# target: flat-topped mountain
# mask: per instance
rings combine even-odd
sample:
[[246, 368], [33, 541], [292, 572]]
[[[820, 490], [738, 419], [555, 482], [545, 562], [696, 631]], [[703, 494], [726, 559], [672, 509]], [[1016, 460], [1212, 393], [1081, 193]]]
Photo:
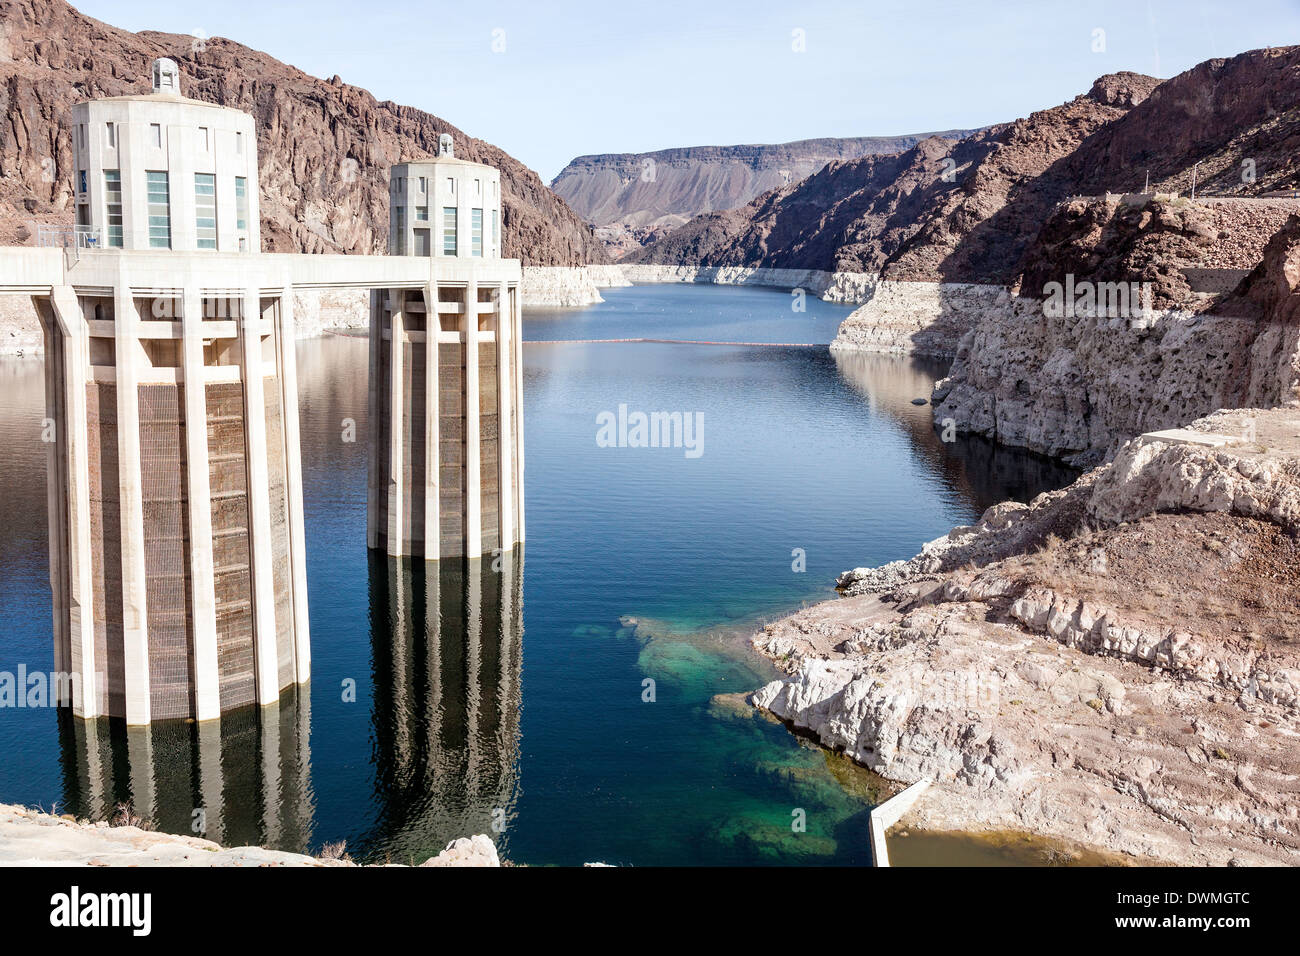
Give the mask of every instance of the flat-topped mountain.
[[580, 215], [597, 227], [597, 233], [618, 256], [700, 214], [740, 207], [764, 192], [800, 181], [832, 161], [902, 153], [930, 136], [953, 140], [972, 134], [973, 130], [951, 130], [898, 136], [812, 139], [779, 144], [687, 147], [640, 153], [623, 153], [580, 156], [571, 161], [550, 185]]
[[1189, 193], [1195, 173], [1199, 195], [1258, 196], [1296, 186], [1300, 171], [1300, 46], [1251, 51], [1229, 59], [1209, 60], [1165, 82], [1132, 72], [1102, 76], [1087, 94], [1013, 122], [992, 127], [955, 143], [931, 138], [896, 156], [873, 156], [831, 164], [807, 179], [766, 193], [740, 209], [701, 215], [628, 257], [630, 262], [877, 272], [890, 279], [1010, 284], [1018, 274], [1021, 256], [1058, 203], [1076, 195], [1152, 191]]
[[1158, 79], [1131, 73], [1102, 77], [1087, 94], [1015, 122], [996, 125], [956, 142], [932, 137], [897, 155], [881, 155], [831, 163], [805, 180], [766, 193], [740, 209], [700, 216], [629, 257], [630, 261], [668, 264], [735, 265], [882, 273], [890, 278], [962, 281], [1006, 281], [1013, 273], [1018, 257], [1054, 204], [1078, 189], [1075, 180], [1063, 167], [1064, 161], [1098, 131], [1121, 118], [1160, 84]]
[[0, 243], [31, 242], [29, 222], [72, 223], [72, 156], [67, 117], [70, 106], [87, 98], [148, 92], [150, 61], [164, 55], [180, 63], [183, 93], [194, 98], [244, 110], [254, 115], [258, 131], [263, 251], [383, 253], [388, 233], [388, 166], [399, 161], [436, 155], [439, 135], [451, 133], [458, 155], [500, 168], [503, 205], [503, 253], [532, 265], [574, 265], [607, 260], [587, 225], [530, 170], [507, 153], [422, 110], [384, 101], [335, 77], [324, 81], [232, 40], [121, 30], [84, 16], [62, 0], [0, 0]]

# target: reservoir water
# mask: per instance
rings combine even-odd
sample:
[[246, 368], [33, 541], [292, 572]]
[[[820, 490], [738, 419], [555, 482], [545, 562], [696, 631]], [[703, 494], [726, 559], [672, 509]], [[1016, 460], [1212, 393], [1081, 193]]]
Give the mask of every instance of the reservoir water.
[[[530, 864], [870, 863], [866, 822], [876, 786], [872, 776], [760, 717], [735, 697], [776, 676], [745, 640], [764, 621], [809, 601], [831, 599], [839, 570], [900, 558], [1006, 497], [1023, 500], [1072, 480], [1074, 473], [1039, 458], [972, 439], [942, 443], [925, 406], [913, 405], [945, 371], [942, 364], [899, 357], [833, 354], [825, 348], [848, 309], [771, 290], [669, 284], [608, 290], [604, 305], [525, 316], [526, 547], [475, 570], [393, 562], [366, 551], [366, 340], [335, 335], [298, 344], [313, 673], [310, 686], [264, 714], [240, 713], [214, 726], [179, 723], [138, 730], [107, 722], [87, 726], [48, 708], [0, 707], [0, 799], [103, 819], [124, 803], [163, 830], [202, 833], [227, 845], [260, 843], [301, 851], [341, 841], [358, 860], [418, 863], [458, 836], [490, 832], [504, 857]], [[0, 673], [52, 669], [41, 362], [0, 358]], [[597, 442], [599, 416], [674, 411], [698, 424], [696, 449]], [[819, 348], [572, 342], [629, 338], [824, 344]], [[355, 421], [358, 441], [345, 441], [347, 420]]]

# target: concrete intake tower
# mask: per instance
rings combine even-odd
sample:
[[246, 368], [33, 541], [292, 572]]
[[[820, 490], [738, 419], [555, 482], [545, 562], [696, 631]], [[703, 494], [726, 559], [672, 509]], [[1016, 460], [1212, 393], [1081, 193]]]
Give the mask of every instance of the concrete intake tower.
[[511, 549], [523, 539], [519, 261], [501, 259], [501, 199], [497, 170], [455, 158], [447, 136], [434, 160], [414, 160], [392, 168], [390, 256], [262, 254], [260, 248], [257, 143], [251, 115], [181, 96], [178, 65], [164, 58], [154, 63], [152, 92], [88, 101], [72, 110], [75, 227], [42, 227], [37, 247], [0, 247], [0, 292], [31, 294], [45, 334], [50, 552], [55, 671], [68, 677], [58, 701], [82, 718], [115, 717], [134, 725], [175, 718], [208, 720], [249, 705], [270, 705], [311, 674], [294, 323], [294, 290], [362, 289], [371, 291], [368, 545], [391, 555], [464, 560]]
[[417, 556], [430, 560], [500, 554], [523, 540], [520, 274], [519, 261], [500, 259], [501, 196], [498, 171], [490, 166], [455, 158], [450, 135], [443, 134], [436, 159], [405, 162], [391, 167], [389, 254], [429, 257], [432, 279], [419, 288], [372, 291], [370, 345], [370, 454], [368, 544], [393, 556]]

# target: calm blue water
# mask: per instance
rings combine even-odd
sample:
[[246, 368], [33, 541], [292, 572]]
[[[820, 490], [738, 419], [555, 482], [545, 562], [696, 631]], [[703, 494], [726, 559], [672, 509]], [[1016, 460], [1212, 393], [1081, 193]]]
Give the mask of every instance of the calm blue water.
[[[208, 836], [228, 844], [264, 842], [296, 850], [344, 840], [354, 857], [421, 861], [457, 835], [493, 832], [504, 855], [521, 863], [868, 863], [866, 824], [873, 783], [865, 773], [715, 695], [750, 691], [774, 675], [744, 640], [762, 621], [807, 601], [827, 599], [839, 570], [899, 558], [1005, 497], [1023, 498], [1069, 481], [1073, 473], [1032, 457], [973, 441], [944, 445], [912, 398], [926, 395], [943, 367], [894, 357], [834, 356], [826, 350], [656, 344], [534, 344], [525, 346], [526, 548], [497, 569], [425, 568], [369, 557], [365, 547], [366, 444], [341, 441], [344, 419], [366, 428], [366, 340], [334, 336], [298, 346], [314, 671], [309, 693], [283, 699], [278, 714], [228, 718], [217, 732], [180, 723], [146, 732], [87, 727], [48, 710], [0, 709], [0, 801], [62, 805], [100, 818], [124, 801], [168, 830], [189, 830], [199, 818]], [[0, 360], [0, 493], [5, 519], [0, 529], [0, 671], [51, 667], [40, 363]], [[800, 314], [786, 292], [704, 286], [646, 286], [605, 292], [607, 303], [587, 310], [528, 314], [525, 339], [672, 338], [757, 342], [828, 342], [847, 310], [810, 299]], [[702, 415], [702, 455], [689, 459], [681, 448], [598, 447], [597, 415], [629, 409]], [[796, 810], [807, 816], [806, 833], [790, 829]], [[794, 550], [803, 549], [807, 571], [792, 571]]]

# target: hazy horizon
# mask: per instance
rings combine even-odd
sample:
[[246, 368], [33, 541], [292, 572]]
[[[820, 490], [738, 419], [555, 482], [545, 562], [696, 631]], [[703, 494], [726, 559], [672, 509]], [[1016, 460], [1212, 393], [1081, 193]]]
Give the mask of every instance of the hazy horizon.
[[358, 23], [354, 6], [335, 0], [320, 0], [307, 21], [298, 10], [240, 0], [194, 10], [160, 0], [80, 0], [72, 5], [93, 18], [124, 29], [227, 37], [324, 79], [334, 75], [377, 96], [432, 113], [517, 157], [549, 183], [572, 158], [587, 154], [648, 152], [681, 147], [779, 143], [830, 137], [889, 136], [991, 125], [1062, 103], [1087, 90], [1098, 76], [1126, 70], [1168, 78], [1203, 61], [1266, 46], [1290, 45], [1300, 33], [1300, 5], [1293, 0], [1263, 0], [1247, 20], [1237, 4], [1153, 2], [1140, 5], [1109, 0], [1079, 3], [930, 3], [918, 17], [917, 5], [890, 0], [866, 9], [859, 3], [823, 2], [790, 12], [771, 2], [702, 4], [670, 0], [648, 7], [564, 3], [562, 16], [517, 2], [480, 3], [472, 9], [394, 0]]

